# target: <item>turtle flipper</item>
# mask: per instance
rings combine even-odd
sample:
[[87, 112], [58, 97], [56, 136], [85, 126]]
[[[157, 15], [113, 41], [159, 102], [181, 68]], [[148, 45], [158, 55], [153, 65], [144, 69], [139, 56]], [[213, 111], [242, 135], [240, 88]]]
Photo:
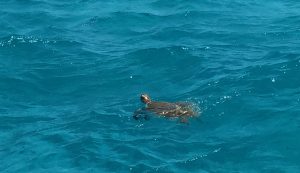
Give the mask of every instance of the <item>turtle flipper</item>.
[[133, 115], [133, 117], [135, 120], [139, 120], [143, 119], [148, 120], [150, 119], [149, 115], [148, 115], [146, 111], [145, 113], [145, 109], [139, 109], [135, 111]]
[[180, 116], [179, 119], [180, 117], [179, 122], [182, 123], [188, 123], [188, 117], [186, 116]]

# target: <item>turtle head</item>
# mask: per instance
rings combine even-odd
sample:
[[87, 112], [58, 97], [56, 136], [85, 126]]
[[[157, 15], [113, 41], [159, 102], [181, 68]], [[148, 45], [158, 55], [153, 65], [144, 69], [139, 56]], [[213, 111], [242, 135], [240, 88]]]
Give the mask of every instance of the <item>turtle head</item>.
[[142, 100], [140, 101], [146, 104], [150, 103], [151, 101], [150, 97], [146, 94], [141, 94], [140, 99]]

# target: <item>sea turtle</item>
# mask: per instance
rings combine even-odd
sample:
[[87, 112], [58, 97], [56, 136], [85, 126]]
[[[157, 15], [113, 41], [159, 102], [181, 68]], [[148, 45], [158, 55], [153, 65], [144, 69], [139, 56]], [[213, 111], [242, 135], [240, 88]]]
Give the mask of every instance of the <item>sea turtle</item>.
[[135, 112], [134, 117], [135, 119], [139, 119], [142, 118], [147, 119], [149, 118], [145, 111], [150, 112], [152, 112], [158, 115], [168, 117], [178, 117], [180, 118], [180, 122], [187, 122], [187, 118], [190, 117], [195, 116], [197, 113], [194, 108], [194, 107], [191, 103], [183, 102], [173, 102], [175, 103], [167, 102], [162, 102], [152, 101], [148, 94], [141, 94], [140, 98], [142, 103], [146, 104], [145, 108], [140, 109]]

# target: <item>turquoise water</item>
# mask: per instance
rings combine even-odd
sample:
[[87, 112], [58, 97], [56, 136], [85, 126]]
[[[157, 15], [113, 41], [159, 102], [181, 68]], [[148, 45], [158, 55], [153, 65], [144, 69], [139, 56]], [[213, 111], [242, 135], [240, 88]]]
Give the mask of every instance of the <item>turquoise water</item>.
[[[109, 1], [83, 0], [29, 0], [25, 1], [10, 0], [0, 2], [0, 164], [0, 172], [7, 173], [23, 172], [38, 173], [44, 172], [51, 173], [68, 172], [72, 173], [103, 172], [171, 172], [254, 173], [258, 172], [271, 173], [300, 172], [300, 28], [300, 2], [293, 0], [256, 0], [252, 1], [232, 0], [214, 1], [210, 0], [196, 1], [189, 0]], [[134, 111], [143, 106], [138, 99], [141, 92], [149, 93], [154, 100], [175, 101], [189, 101], [198, 105], [201, 110], [200, 116], [190, 120], [188, 124], [183, 124], [176, 121], [151, 116], [149, 121], [136, 121], [132, 117]]]

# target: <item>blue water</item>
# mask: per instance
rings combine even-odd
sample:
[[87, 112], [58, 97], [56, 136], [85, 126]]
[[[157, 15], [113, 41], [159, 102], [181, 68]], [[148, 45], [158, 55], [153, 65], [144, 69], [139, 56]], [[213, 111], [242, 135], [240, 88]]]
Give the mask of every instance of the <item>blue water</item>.
[[[144, 172], [261, 173], [296, 173], [300, 171], [300, 2], [293, 0], [256, 0], [252, 1], [234, 0], [213, 1], [209, 0], [153, 0], [145, 1], [47, 0], [2, 0], [0, 4], [0, 173], [7, 173], [47, 173], [130, 172], [139, 173]], [[139, 100], [139, 95], [145, 91], [155, 100], [172, 101], [187, 101], [195, 103], [201, 110], [200, 116], [192, 119], [186, 124], [173, 120], [151, 116], [149, 121], [137, 121], [132, 118], [133, 112], [143, 106]]]

